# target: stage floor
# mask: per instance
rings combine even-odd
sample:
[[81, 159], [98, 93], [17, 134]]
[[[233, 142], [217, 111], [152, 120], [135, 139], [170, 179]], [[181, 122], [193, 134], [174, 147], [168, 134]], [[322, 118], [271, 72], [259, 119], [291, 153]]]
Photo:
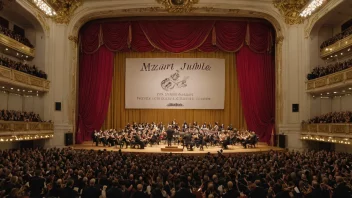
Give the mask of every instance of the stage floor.
[[[269, 146], [264, 143], [258, 143], [255, 148], [249, 148], [245, 149], [240, 145], [232, 146], [234, 145], [227, 146], [230, 148], [226, 150], [223, 150], [223, 154], [249, 153], [267, 152], [271, 150], [278, 151], [285, 151], [282, 148]], [[161, 143], [160, 145], [153, 145], [151, 148], [150, 144], [143, 149], [134, 149], [129, 147], [126, 149], [125, 147], [121, 149], [122, 152], [131, 153], [169, 153], [171, 152], [161, 151], [161, 148], [165, 148], [165, 144]], [[86, 149], [91, 150], [89, 149], [98, 150], [102, 150], [106, 149], [108, 151], [118, 151], [120, 146], [116, 147], [107, 147], [109, 146], [104, 147], [101, 143], [98, 147], [90, 141], [91, 142], [85, 142], [82, 144], [77, 144], [73, 146], [71, 146], [75, 149]], [[200, 151], [199, 148], [194, 148], [194, 150], [193, 151], [189, 151], [185, 149], [181, 152], [173, 152], [171, 153], [190, 154], [206, 154], [209, 152], [212, 154], [217, 154], [217, 152], [222, 148], [219, 146], [208, 146], [208, 148], [204, 146], [204, 151]], [[182, 148], [180, 145], [177, 147]], [[172, 146], [178, 146], [173, 144]]]

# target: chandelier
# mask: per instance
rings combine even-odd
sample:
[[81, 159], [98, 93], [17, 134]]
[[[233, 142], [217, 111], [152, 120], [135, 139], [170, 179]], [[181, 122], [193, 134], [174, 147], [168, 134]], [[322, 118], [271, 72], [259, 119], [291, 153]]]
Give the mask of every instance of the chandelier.
[[305, 17], [309, 16], [317, 9], [326, 1], [328, 0], [312, 0], [308, 5], [300, 14], [301, 17]]
[[47, 15], [50, 16], [55, 16], [56, 14], [56, 13], [52, 7], [43, 0], [33, 0], [33, 3], [42, 11]]
[[4, 9], [4, 7], [5, 7], [10, 3], [16, 1], [14, 0], [0, 0], [0, 11]]

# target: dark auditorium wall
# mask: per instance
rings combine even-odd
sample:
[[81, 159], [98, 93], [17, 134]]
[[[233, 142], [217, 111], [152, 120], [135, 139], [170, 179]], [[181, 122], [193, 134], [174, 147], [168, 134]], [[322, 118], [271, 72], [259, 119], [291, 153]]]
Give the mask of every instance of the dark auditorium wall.
[[[226, 126], [232, 124], [239, 129], [246, 128], [245, 120], [242, 108], [236, 70], [235, 66], [236, 62], [234, 53], [222, 52], [215, 52], [207, 53], [199, 51], [192, 51], [194, 52], [178, 53], [178, 54], [162, 52], [148, 52], [144, 53], [136, 52], [116, 53], [114, 71], [113, 84], [108, 113], [107, 117], [103, 126], [104, 129], [114, 128], [119, 129], [123, 128], [127, 123], [138, 122], [159, 122], [168, 123], [175, 119], [179, 123], [183, 123], [184, 120], [188, 122], [197, 121], [199, 125], [203, 122], [211, 122], [213, 125], [216, 120], [219, 124], [224, 123]], [[126, 58], [221, 58], [225, 59], [225, 106], [223, 110], [195, 110], [189, 109], [181, 110], [159, 109], [125, 109], [125, 68]]]

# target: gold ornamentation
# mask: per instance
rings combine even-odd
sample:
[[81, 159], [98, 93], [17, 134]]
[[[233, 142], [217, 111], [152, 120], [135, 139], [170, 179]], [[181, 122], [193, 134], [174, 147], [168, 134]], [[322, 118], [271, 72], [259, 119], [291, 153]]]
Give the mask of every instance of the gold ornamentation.
[[14, 73], [14, 80], [18, 81], [19, 82], [26, 83], [24, 84], [29, 84], [28, 80], [28, 76], [27, 76], [16, 71]]
[[277, 37], [276, 38], [275, 43], [278, 44], [282, 44], [282, 43], [284, 39], [284, 37], [283, 36], [279, 36]]
[[40, 123], [29, 123], [29, 125], [28, 130], [32, 131], [35, 130], [40, 130]]
[[12, 131], [11, 128], [11, 124], [9, 123], [0, 123], [0, 131]]
[[5, 34], [0, 34], [0, 43], [3, 45], [16, 51], [22, 53], [31, 57], [34, 57], [34, 49], [31, 48], [11, 38], [4, 35]]
[[327, 78], [323, 78], [323, 79], [316, 80], [315, 83], [315, 88], [317, 88], [325, 86], [327, 83], [326, 82]]
[[63, 24], [68, 24], [75, 11], [78, 7], [82, 5], [83, 1], [81, 0], [47, 0], [47, 3], [51, 5], [54, 10], [55, 10], [56, 14], [53, 18], [53, 19], [56, 23]]
[[76, 36], [70, 35], [68, 38], [68, 39], [76, 44], [78, 43], [78, 37]]
[[318, 125], [318, 130], [319, 132], [328, 133], [329, 131], [329, 125], [325, 124], [322, 124]]
[[39, 122], [30, 122], [8, 121], [0, 121], [0, 142], [3, 141], [29, 140], [32, 139], [41, 139], [53, 137], [54, 131], [53, 132], [54, 127], [53, 123]]
[[228, 12], [231, 13], [235, 13], [236, 14], [240, 12], [240, 10], [238, 9], [229, 9]]
[[340, 82], [344, 81], [343, 80], [343, 74], [342, 73], [340, 74], [329, 77], [329, 84], [334, 84]]
[[191, 12], [194, 10], [193, 5], [198, 3], [200, 1], [198, 0], [155, 0], [160, 4], [162, 4], [167, 11], [171, 13], [186, 13]]
[[300, 12], [305, 5], [307, 4], [308, 0], [273, 0], [274, 6], [278, 9], [285, 19], [285, 23], [290, 25], [299, 24], [303, 23], [304, 19], [305, 18], [300, 17]]
[[13, 81], [18, 81], [16, 82], [24, 83], [20, 86], [33, 88], [33, 87], [29, 85], [33, 85], [37, 87], [44, 88], [44, 90], [42, 89], [40, 90], [44, 91], [48, 91], [50, 87], [50, 81], [27, 74], [19, 71], [10, 69], [6, 67], [0, 65], [0, 78], [1, 76], [9, 79], [10, 80], [6, 83], [13, 83]]
[[307, 85], [307, 90], [314, 89], [314, 82], [308, 82]]
[[31, 77], [30, 79], [31, 85], [38, 86], [39, 87], [43, 87], [43, 80], [39, 79], [34, 78], [36, 77]]
[[24, 123], [20, 123], [18, 124], [14, 124], [14, 131], [24, 131], [28, 128], [25, 126], [28, 126]]
[[7, 68], [1, 67], [0, 68], [0, 77], [11, 78], [11, 70]]
[[321, 48], [320, 54], [321, 58], [326, 58], [330, 56], [335, 54], [336, 53], [351, 47], [352, 45], [352, 35], [350, 35], [345, 38], [334, 43], [322, 49]]
[[331, 133], [345, 133], [346, 131], [346, 125], [331, 125]]
[[352, 79], [352, 71], [348, 71], [350, 72], [346, 72], [346, 79]]
[[315, 124], [312, 124], [308, 125], [309, 132], [313, 132], [316, 133], [317, 131], [317, 125]]
[[160, 7], [147, 7], [145, 8], [139, 8], [123, 9], [122, 12], [130, 13], [133, 12], [141, 13], [142, 12], [155, 12], [160, 10], [162, 8]]

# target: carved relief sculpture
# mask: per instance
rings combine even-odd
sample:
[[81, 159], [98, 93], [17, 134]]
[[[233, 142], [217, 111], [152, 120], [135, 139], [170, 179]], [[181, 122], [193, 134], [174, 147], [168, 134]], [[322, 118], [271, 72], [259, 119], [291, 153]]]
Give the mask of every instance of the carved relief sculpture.
[[167, 11], [173, 13], [185, 13], [193, 11], [193, 5], [198, 3], [200, 1], [198, 0], [155, 0], [159, 3], [162, 4]]
[[283, 16], [285, 20], [285, 23], [290, 25], [299, 24], [303, 23], [304, 19], [300, 15], [299, 16], [300, 12], [308, 2], [308, 0], [273, 0], [273, 2], [274, 6], [278, 9]]

